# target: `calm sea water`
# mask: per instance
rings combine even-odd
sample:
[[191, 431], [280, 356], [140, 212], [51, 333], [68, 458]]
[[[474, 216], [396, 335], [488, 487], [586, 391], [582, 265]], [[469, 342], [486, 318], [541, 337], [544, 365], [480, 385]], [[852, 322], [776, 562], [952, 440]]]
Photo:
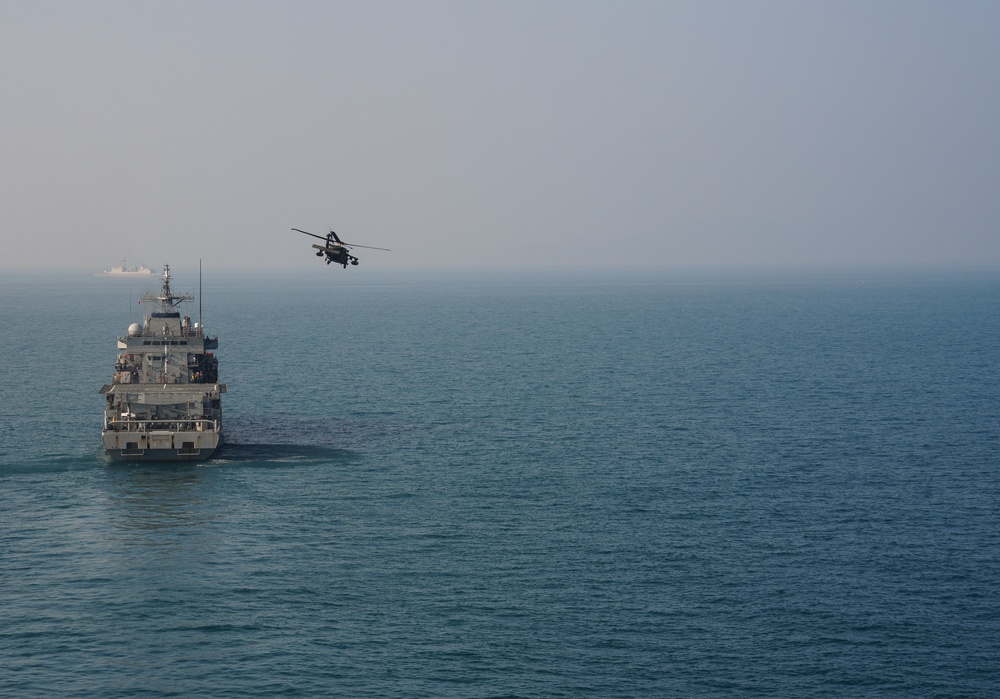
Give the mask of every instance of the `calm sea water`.
[[[131, 466], [110, 462], [100, 449], [101, 385], [110, 381], [116, 338], [138, 314], [139, 284], [76, 275], [56, 277], [0, 276], [0, 696], [688, 697], [979, 697], [1000, 696], [1000, 276], [990, 275], [787, 274], [750, 277], [655, 275], [396, 276], [363, 268], [251, 279], [205, 275], [204, 322], [218, 336], [228, 445], [208, 463]], [[197, 271], [177, 266], [175, 289], [197, 291]]]

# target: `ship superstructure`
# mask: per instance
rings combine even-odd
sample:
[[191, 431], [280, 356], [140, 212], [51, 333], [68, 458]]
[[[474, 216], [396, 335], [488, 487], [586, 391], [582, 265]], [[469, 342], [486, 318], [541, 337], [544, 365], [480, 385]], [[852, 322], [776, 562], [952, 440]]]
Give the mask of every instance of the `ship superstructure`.
[[112, 384], [101, 387], [106, 403], [102, 440], [105, 448], [113, 458], [124, 461], [155, 461], [196, 460], [208, 458], [222, 442], [221, 395], [226, 392], [226, 386], [218, 382], [218, 361], [212, 351], [218, 347], [218, 339], [206, 337], [200, 323], [192, 323], [188, 316], [182, 317], [175, 305], [195, 298], [190, 295], [175, 295], [170, 287], [169, 265], [163, 266], [162, 287], [159, 295], [143, 294], [140, 302], [153, 302], [157, 308], [144, 318], [144, 322], [130, 324], [126, 337], [118, 339], [118, 355]]
[[100, 277], [151, 277], [155, 271], [144, 265], [126, 267], [124, 258], [120, 265], [114, 266], [109, 270], [94, 274]]

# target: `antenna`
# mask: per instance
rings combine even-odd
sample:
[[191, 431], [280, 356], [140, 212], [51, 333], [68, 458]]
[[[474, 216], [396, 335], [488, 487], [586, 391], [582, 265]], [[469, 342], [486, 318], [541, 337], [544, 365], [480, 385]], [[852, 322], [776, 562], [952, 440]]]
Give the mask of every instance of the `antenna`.
[[199, 326], [203, 334], [202, 307], [202, 261], [203, 260], [199, 259]]

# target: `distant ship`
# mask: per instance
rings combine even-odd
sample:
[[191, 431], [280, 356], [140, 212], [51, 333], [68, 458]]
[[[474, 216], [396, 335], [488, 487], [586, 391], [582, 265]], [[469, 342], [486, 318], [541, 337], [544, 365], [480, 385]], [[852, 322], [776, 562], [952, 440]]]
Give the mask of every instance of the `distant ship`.
[[155, 271], [144, 265], [125, 267], [125, 259], [123, 259], [121, 264], [99, 273], [95, 273], [95, 276], [102, 277], [150, 277]]
[[131, 323], [125, 338], [118, 338], [117, 346], [119, 351], [112, 384], [103, 386], [100, 391], [106, 400], [102, 438], [104, 449], [112, 458], [122, 461], [187, 461], [209, 458], [222, 441], [222, 418], [221, 395], [226, 393], [226, 385], [218, 383], [218, 361], [210, 350], [218, 348], [218, 338], [205, 337], [202, 326], [176, 310], [176, 304], [195, 299], [192, 295], [178, 296], [171, 292], [169, 266], [164, 264], [160, 295], [143, 294], [141, 300], [156, 302], [156, 309], [140, 323]]

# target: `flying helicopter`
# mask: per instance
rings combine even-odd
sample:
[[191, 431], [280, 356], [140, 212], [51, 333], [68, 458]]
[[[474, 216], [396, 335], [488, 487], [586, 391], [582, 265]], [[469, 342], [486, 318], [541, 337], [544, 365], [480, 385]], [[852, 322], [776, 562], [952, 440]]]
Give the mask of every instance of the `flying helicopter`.
[[347, 251], [355, 247], [388, 251], [390, 249], [346, 243], [331, 229], [327, 236], [316, 235], [300, 229], [290, 229], [326, 241], [325, 245], [314, 244], [311, 246], [317, 250], [316, 256], [321, 257], [326, 256], [326, 261], [328, 265], [332, 262], [340, 264], [346, 269], [348, 264], [355, 265], [359, 264], [358, 258]]

